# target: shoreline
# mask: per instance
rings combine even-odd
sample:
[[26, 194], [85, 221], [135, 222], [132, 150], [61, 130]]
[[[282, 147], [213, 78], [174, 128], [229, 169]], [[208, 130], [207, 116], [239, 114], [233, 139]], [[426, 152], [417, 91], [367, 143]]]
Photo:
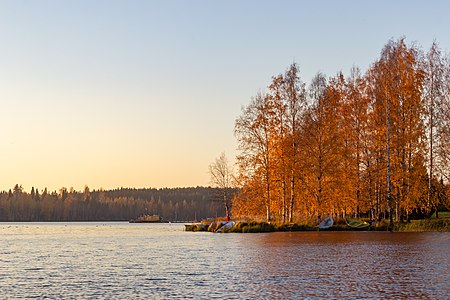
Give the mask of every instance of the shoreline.
[[[336, 224], [329, 228], [325, 229], [319, 229], [318, 225], [314, 226], [307, 224], [300, 224], [296, 223], [288, 224], [279, 224], [264, 222], [248, 221], [250, 222], [242, 221], [229, 222], [223, 221], [214, 222], [208, 221], [204, 221], [202, 222], [194, 223], [185, 225], [185, 231], [200, 232], [212, 232], [235, 233], [253, 233], [276, 232], [311, 232], [315, 231], [326, 232], [353, 231], [363, 231], [368, 232], [375, 231], [377, 232], [388, 231], [388, 224], [384, 222], [380, 222], [371, 227], [362, 229], [358, 228], [353, 228], [345, 224]], [[444, 219], [418, 220], [412, 220], [409, 222], [395, 222], [393, 232], [450, 232], [450, 219]], [[219, 230], [223, 225], [223, 229]]]

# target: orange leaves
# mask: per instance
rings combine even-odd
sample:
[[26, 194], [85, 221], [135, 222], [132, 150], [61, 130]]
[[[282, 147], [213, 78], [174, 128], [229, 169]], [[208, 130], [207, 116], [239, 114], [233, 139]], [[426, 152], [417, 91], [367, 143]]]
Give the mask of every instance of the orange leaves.
[[[294, 64], [283, 74], [273, 77], [267, 93], [256, 96], [236, 122], [235, 132], [241, 149], [241, 167], [252, 165], [255, 171], [243, 183], [249, 210], [255, 211], [254, 203], [264, 203], [267, 209], [267, 218], [274, 218], [283, 222], [292, 221], [292, 216], [307, 217], [316, 214], [358, 213], [374, 216], [385, 212], [389, 203], [397, 216], [423, 207], [423, 191], [427, 189], [425, 182], [430, 178], [427, 167], [426, 125], [431, 122], [428, 113], [431, 109], [424, 106], [426, 97], [432, 92], [430, 71], [424, 70], [420, 52], [416, 47], [406, 45], [405, 39], [386, 43], [379, 59], [362, 75], [357, 68], [353, 69], [349, 78], [345, 79], [342, 72], [329, 79], [320, 73], [315, 76], [307, 91], [299, 78], [298, 67]], [[439, 103], [442, 112], [435, 114], [436, 122], [449, 125], [438, 127], [443, 137], [450, 124], [449, 85], [445, 98], [441, 93]], [[450, 169], [446, 162], [450, 161], [450, 138], [439, 139], [441, 170]], [[259, 199], [264, 196], [264, 201], [252, 201], [252, 196]], [[387, 202], [390, 190], [392, 203]], [[447, 75], [450, 79], [450, 69], [447, 65]]]

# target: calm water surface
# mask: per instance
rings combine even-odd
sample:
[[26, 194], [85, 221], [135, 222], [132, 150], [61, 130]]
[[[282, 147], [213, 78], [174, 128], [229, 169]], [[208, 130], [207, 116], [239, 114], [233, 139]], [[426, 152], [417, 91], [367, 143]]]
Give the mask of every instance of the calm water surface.
[[75, 223], [0, 223], [0, 299], [28, 298], [77, 299], [171, 299], [175, 298], [192, 299], [317, 299], [322, 298], [339, 299], [384, 298], [417, 299], [450, 299], [450, 233], [309, 232], [299, 233], [239, 234], [217, 234], [184, 232], [182, 224]]

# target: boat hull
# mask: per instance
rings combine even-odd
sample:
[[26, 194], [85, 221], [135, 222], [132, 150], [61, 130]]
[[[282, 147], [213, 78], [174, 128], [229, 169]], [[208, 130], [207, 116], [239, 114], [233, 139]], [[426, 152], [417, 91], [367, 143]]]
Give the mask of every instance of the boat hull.
[[360, 220], [354, 219], [347, 217], [346, 220], [347, 225], [352, 228], [355, 229], [360, 229], [362, 230], [369, 229], [371, 225], [368, 222]]
[[334, 221], [331, 217], [327, 217], [326, 219], [321, 222], [320, 221], [319, 228], [320, 229], [327, 229], [331, 227], [332, 225], [333, 227]]
[[131, 223], [160, 223], [162, 222], [162, 218], [158, 215], [144, 215], [140, 216], [136, 219], [132, 219], [128, 222]]

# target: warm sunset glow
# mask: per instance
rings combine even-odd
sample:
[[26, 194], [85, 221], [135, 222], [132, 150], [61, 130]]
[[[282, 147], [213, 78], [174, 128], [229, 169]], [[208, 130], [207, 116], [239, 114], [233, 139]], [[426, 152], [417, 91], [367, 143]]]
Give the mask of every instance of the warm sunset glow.
[[55, 190], [64, 187], [80, 190], [86, 185], [92, 188], [204, 186], [209, 185], [208, 165], [223, 151], [233, 162], [236, 152], [236, 140], [233, 134], [234, 120], [239, 116], [241, 107], [277, 73], [294, 61], [300, 66], [303, 81], [310, 82], [317, 69], [330, 76], [341, 70], [348, 71], [354, 64], [366, 69], [389, 38], [402, 36], [428, 47], [435, 37], [443, 50], [450, 50], [448, 2], [438, 2], [409, 5], [409, 1], [343, 2], [322, 3], [298, 1], [246, 1], [242, 2], [210, 1], [1, 1], [0, 6], [0, 31], [2, 38], [0, 52], [0, 190], [7, 190], [21, 183], [27, 192], [33, 187]]
[[450, 0], [394, 0], [327, 0], [0, 0], [0, 299], [449, 299], [450, 291]]

